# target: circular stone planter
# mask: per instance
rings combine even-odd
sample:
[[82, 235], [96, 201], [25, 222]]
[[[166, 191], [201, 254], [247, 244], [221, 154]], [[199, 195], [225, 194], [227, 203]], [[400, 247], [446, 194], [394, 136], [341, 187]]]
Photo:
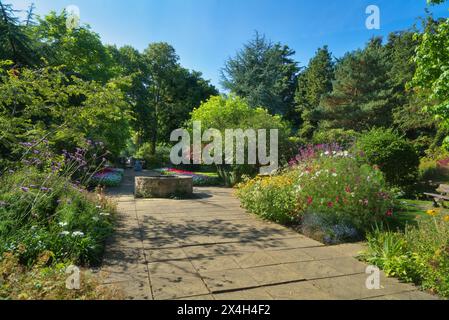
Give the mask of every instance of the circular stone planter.
[[136, 198], [161, 198], [184, 197], [188, 197], [192, 196], [193, 192], [193, 178], [186, 176], [158, 176], [154, 177], [135, 177], [135, 194]]

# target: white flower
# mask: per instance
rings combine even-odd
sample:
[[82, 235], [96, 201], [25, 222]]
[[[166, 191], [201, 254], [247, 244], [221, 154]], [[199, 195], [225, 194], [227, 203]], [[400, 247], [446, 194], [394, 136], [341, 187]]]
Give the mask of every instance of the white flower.
[[333, 177], [337, 177], [339, 175], [337, 173], [333, 173], [332, 175]]
[[347, 157], [349, 156], [349, 152], [348, 151], [344, 151], [343, 154], [346, 158]]
[[80, 231], [76, 231], [72, 233], [72, 237], [83, 237], [84, 235], [84, 233]]
[[65, 227], [69, 224], [66, 222], [61, 222], [58, 224], [62, 227]]
[[99, 205], [96, 206], [97, 209], [101, 209], [102, 207]]
[[67, 236], [71, 233], [68, 231], [64, 231], [59, 234], [62, 236]]
[[325, 154], [326, 156], [330, 154], [330, 153], [331, 152], [328, 151], [324, 152], [324, 156]]
[[100, 213], [100, 216], [110, 216], [110, 213]]
[[98, 222], [100, 220], [98, 216], [95, 216], [91, 218], [96, 222]]

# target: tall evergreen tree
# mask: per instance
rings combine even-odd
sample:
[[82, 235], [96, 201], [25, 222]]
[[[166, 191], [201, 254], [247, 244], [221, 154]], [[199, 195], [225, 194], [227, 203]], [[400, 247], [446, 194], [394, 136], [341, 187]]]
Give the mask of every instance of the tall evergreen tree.
[[14, 10], [10, 4], [3, 4], [0, 0], [0, 59], [5, 60], [12, 60], [16, 66], [33, 65], [38, 62], [38, 58], [31, 48], [30, 45], [31, 40], [27, 35], [16, 14], [17, 10]]
[[332, 91], [332, 83], [334, 76], [334, 65], [331, 54], [326, 45], [325, 47], [318, 49], [315, 56], [311, 59], [307, 68], [302, 72], [298, 78], [298, 86], [295, 96], [296, 110], [299, 115], [302, 126], [300, 132], [301, 137], [311, 138], [318, 124], [318, 119], [317, 114], [320, 103], [323, 96], [324, 95]]
[[360, 131], [377, 126], [389, 127], [392, 123], [392, 91], [389, 76], [389, 71], [391, 67], [391, 63], [388, 59], [387, 52], [380, 38], [373, 38], [364, 50], [360, 50], [346, 54], [336, 65], [335, 76], [332, 93], [324, 97], [322, 102], [324, 118], [327, 121], [321, 125], [331, 128], [354, 129]]
[[292, 57], [296, 53], [287, 46], [268, 41], [265, 37], [256, 33], [254, 39], [247, 43], [241, 51], [239, 51], [235, 57], [228, 60], [222, 70], [222, 85], [227, 89], [239, 96], [246, 98], [251, 107], [263, 107], [269, 110], [273, 114], [284, 114], [289, 112], [293, 107], [297, 74], [299, 70], [297, 64]]

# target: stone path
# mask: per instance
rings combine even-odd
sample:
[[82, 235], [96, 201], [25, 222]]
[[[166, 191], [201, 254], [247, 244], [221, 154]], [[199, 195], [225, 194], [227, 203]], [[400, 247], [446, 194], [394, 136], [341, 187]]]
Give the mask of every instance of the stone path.
[[354, 244], [328, 247], [279, 225], [263, 221], [241, 209], [239, 201], [232, 195], [232, 190], [221, 188], [196, 188], [197, 199], [188, 200], [154, 200], [134, 199], [132, 193], [133, 175], [127, 171], [124, 186], [113, 194], [118, 203], [119, 218], [118, 227], [115, 234], [108, 244], [102, 271], [106, 274], [105, 285], [121, 286], [128, 299], [177, 299], [196, 300], [215, 299], [219, 300], [290, 299], [300, 300], [317, 299], [435, 299], [433, 296], [420, 292], [413, 286], [381, 276], [381, 290], [368, 290], [365, 285], [367, 277], [365, 265], [354, 258], [361, 249], [362, 245]]

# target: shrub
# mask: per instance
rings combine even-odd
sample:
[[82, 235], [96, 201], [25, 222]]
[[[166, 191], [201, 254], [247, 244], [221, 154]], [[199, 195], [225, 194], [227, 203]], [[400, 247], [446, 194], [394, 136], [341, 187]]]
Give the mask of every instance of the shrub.
[[343, 226], [353, 228], [362, 234], [374, 224], [384, 220], [393, 213], [395, 202], [393, 195], [387, 187], [382, 172], [366, 164], [360, 165], [358, 161], [346, 152], [340, 151], [323, 151], [328, 149], [322, 147], [314, 148], [309, 147], [301, 152], [299, 156], [292, 162], [293, 166], [279, 175], [270, 177], [253, 179], [239, 185], [237, 193], [244, 207], [250, 211], [269, 219], [284, 223], [288, 222], [301, 221], [305, 213], [312, 213], [336, 233], [341, 232], [337, 230]]
[[436, 210], [428, 210], [430, 216], [418, 218], [416, 227], [408, 226], [404, 233], [383, 232], [379, 230], [372, 233], [368, 236], [368, 248], [362, 257], [368, 262], [383, 268], [387, 275], [394, 276], [406, 281], [412, 282], [423, 287], [423, 289], [430, 290], [444, 297], [449, 297], [449, 216], [441, 214]]
[[151, 154], [151, 143], [144, 143], [138, 150], [135, 155], [136, 159], [141, 159], [145, 161], [145, 167], [148, 169], [160, 168], [170, 163], [170, 157], [171, 147], [166, 145], [159, 145], [156, 149], [156, 154]]
[[316, 132], [313, 137], [313, 143], [317, 145], [323, 144], [327, 144], [336, 143], [342, 147], [348, 149], [354, 144], [357, 139], [359, 135], [358, 133], [352, 130], [336, 129], [325, 130]]
[[358, 149], [362, 151], [364, 160], [373, 165], [378, 165], [386, 177], [387, 182], [394, 186], [409, 188], [417, 179], [419, 164], [419, 157], [412, 144], [396, 134], [392, 130], [386, 129], [373, 129], [373, 130], [361, 136], [357, 143]]

